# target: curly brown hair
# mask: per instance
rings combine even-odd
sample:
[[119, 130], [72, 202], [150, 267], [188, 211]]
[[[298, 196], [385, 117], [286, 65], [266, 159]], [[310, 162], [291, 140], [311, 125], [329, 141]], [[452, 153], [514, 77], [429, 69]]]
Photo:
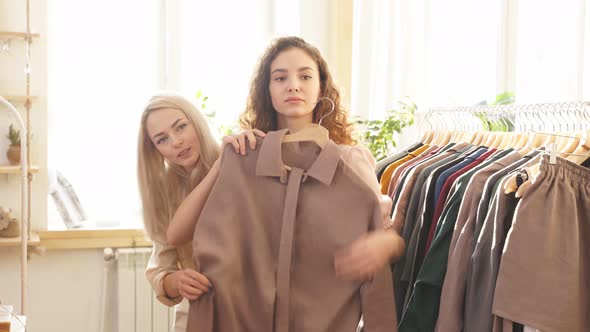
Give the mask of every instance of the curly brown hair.
[[[298, 48], [304, 51], [316, 62], [320, 76], [320, 97], [326, 97], [334, 101], [334, 111], [323, 119], [321, 125], [328, 130], [330, 139], [338, 144], [351, 145], [358, 143], [352, 136], [353, 125], [348, 120], [347, 112], [340, 106], [340, 94], [334, 83], [326, 62], [321, 55], [318, 49], [299, 37], [284, 37], [274, 40], [261, 57], [253, 76], [250, 86], [250, 90], [246, 108], [240, 117], [240, 125], [245, 129], [258, 129], [265, 132], [278, 130], [277, 113], [273, 108], [269, 89], [271, 64], [281, 52], [293, 48]], [[317, 103], [313, 111], [313, 121], [317, 124], [317, 119], [330, 112], [331, 106], [330, 102]]]

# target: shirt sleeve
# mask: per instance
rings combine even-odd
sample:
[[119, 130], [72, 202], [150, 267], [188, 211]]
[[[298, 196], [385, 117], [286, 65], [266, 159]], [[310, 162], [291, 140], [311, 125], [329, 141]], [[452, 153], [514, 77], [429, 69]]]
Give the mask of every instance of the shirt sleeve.
[[[391, 271], [388, 265], [386, 267], [375, 273], [372, 279], [363, 283], [361, 287], [361, 301], [363, 317], [363, 332], [397, 331], [397, 316]], [[372, 227], [379, 227], [380, 221], [380, 208], [376, 203], [375, 206], [372, 221]]]
[[154, 290], [157, 298], [160, 302], [167, 306], [173, 306], [181, 302], [183, 296], [180, 296], [173, 298], [168, 297], [164, 289], [164, 277], [169, 274], [179, 270], [178, 264], [179, 260], [178, 254], [176, 248], [172, 246], [158, 242], [154, 240], [152, 253], [145, 272], [146, 277]]
[[381, 194], [381, 188], [376, 176], [375, 173], [376, 162], [369, 149], [361, 145], [357, 145], [353, 146], [342, 146], [344, 150], [342, 157], [345, 163], [354, 170], [378, 197], [380, 203], [383, 227], [387, 228], [391, 226], [390, 214], [392, 210], [392, 200], [389, 196]]

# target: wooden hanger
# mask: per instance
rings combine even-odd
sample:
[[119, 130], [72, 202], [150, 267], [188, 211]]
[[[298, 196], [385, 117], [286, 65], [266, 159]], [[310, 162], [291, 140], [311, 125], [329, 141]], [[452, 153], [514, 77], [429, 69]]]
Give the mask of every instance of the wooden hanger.
[[565, 155], [572, 153], [579, 147], [584, 134], [583, 132], [576, 132], [565, 145], [560, 151], [561, 156], [565, 158], [564, 154]]
[[317, 124], [309, 124], [300, 130], [294, 133], [283, 136], [282, 143], [296, 142], [307, 141], [312, 141], [316, 143], [320, 148], [324, 148], [329, 141], [329, 135], [328, 130], [324, 127]]
[[480, 132], [476, 132], [472, 142], [471, 144], [476, 145], [481, 145], [484, 138], [484, 133]]
[[498, 149], [506, 149], [511, 140], [511, 136], [510, 133], [506, 132], [502, 132], [501, 134], [500, 132], [500, 141], [496, 147]]
[[580, 139], [578, 146], [566, 159], [567, 159], [577, 164], [581, 164], [590, 157], [590, 130], [587, 130], [584, 139]]
[[442, 136], [442, 140], [439, 146], [443, 146], [449, 143], [453, 132], [449, 131]]
[[524, 148], [527, 144], [528, 140], [528, 137], [526, 133], [517, 133], [517, 138], [515, 144], [515, 149], [519, 149], [520, 150]]
[[491, 147], [493, 142], [494, 142], [496, 137], [496, 133], [494, 132], [489, 132], [485, 133], [487, 134], [482, 143], [483, 143], [483, 146], [487, 147]]
[[466, 132], [464, 138], [467, 143], [475, 145], [475, 141], [477, 137], [478, 133], [476, 132]]
[[427, 141], [430, 135], [430, 131], [425, 131], [422, 135], [422, 136], [419, 141], [420, 142], [423, 144], [427, 144]]
[[559, 132], [559, 138], [558, 136], [555, 142], [556, 144], [556, 150], [560, 152], [563, 151], [570, 141], [570, 140], [576, 138], [573, 136], [564, 136], [567, 134]]
[[329, 97], [323, 97], [319, 98], [316, 104], [323, 100], [328, 100], [331, 104], [331, 110], [320, 118], [318, 124], [310, 123], [300, 130], [294, 133], [283, 136], [282, 143], [296, 142], [307, 141], [312, 141], [316, 143], [322, 149], [326, 146], [329, 141], [329, 133], [326, 128], [321, 126], [321, 121], [334, 112], [335, 108], [335, 104]]
[[431, 130], [427, 132], [426, 140], [422, 141], [423, 144], [432, 144], [433, 139], [435, 135], [435, 131]]
[[433, 136], [430, 143], [431, 144], [439, 146], [441, 146], [440, 143], [442, 134], [442, 130], [435, 130], [433, 134]]

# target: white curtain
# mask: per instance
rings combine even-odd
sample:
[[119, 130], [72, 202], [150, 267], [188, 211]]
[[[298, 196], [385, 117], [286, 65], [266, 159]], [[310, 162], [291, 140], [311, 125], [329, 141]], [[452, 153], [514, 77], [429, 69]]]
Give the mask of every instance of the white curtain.
[[518, 0], [518, 22], [516, 34], [518, 48], [516, 62], [515, 88], [518, 101], [527, 103], [540, 102], [557, 102], [584, 99], [590, 98], [590, 78], [589, 74], [590, 60], [589, 46], [590, 30], [590, 0], [565, 0], [557, 2], [550, 1]]
[[426, 34], [425, 25], [425, 6], [427, 5], [425, 0], [407, 1], [369, 1], [355, 0], [353, 10], [353, 44], [351, 110], [352, 114], [368, 118], [377, 118], [382, 117], [386, 110], [396, 106], [396, 101], [407, 95], [411, 96], [416, 100], [421, 100], [425, 98], [425, 86], [424, 82]]
[[515, 92], [517, 102], [524, 103], [590, 99], [590, 0], [543, 1], [525, 0], [488, 1], [484, 0], [453, 0], [443, 1], [421, 0], [378, 0], [372, 1], [354, 0], [353, 58], [352, 71], [352, 109], [355, 114], [370, 118], [381, 118], [385, 111], [396, 106], [397, 101], [407, 95], [416, 102], [422, 112], [435, 105], [471, 105], [483, 100], [493, 100], [496, 93]]

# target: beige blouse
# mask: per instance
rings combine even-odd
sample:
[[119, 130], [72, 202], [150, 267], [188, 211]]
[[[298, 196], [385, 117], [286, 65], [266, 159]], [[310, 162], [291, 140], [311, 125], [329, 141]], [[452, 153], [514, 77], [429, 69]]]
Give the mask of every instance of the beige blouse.
[[198, 222], [193, 243], [195, 266], [212, 282], [214, 289], [190, 304], [187, 331], [354, 331], [362, 314], [366, 331], [392, 330], [397, 326], [390, 269], [386, 268], [379, 271], [368, 281], [349, 281], [338, 278], [334, 270], [334, 253], [369, 232], [382, 228], [381, 206], [375, 193], [341, 157], [343, 150], [331, 141], [322, 150], [310, 142], [280, 143], [287, 130], [268, 133], [259, 143], [259, 148], [242, 157], [237, 155], [227, 146], [222, 157], [220, 173]]

